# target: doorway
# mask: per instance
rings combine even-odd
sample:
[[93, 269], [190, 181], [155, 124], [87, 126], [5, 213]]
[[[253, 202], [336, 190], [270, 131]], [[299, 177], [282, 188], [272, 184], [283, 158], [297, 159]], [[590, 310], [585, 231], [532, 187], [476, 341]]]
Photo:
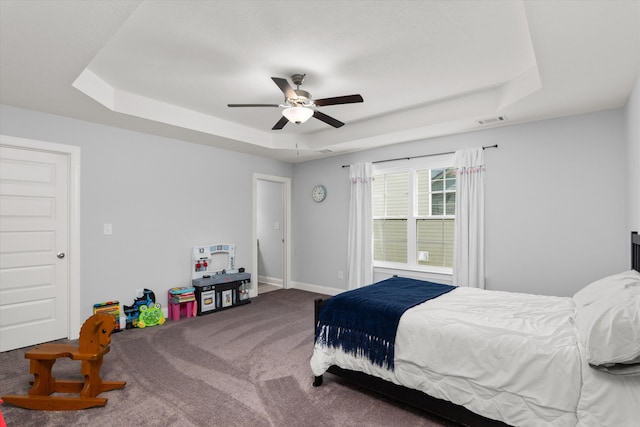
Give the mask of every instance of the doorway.
[[80, 151], [79, 147], [29, 140], [1, 135], [0, 140], [0, 160], [2, 164], [0, 179], [0, 196], [3, 206], [0, 217], [0, 231], [3, 240], [0, 293], [2, 304], [0, 312], [0, 352], [62, 338], [74, 339], [78, 337], [80, 326], [79, 257], [79, 211], [78, 192]]
[[291, 225], [290, 216], [291, 178], [267, 175], [254, 174], [253, 197], [254, 214], [253, 229], [253, 270], [251, 297], [257, 296], [259, 292], [259, 283], [265, 283], [269, 289], [285, 289], [289, 287], [290, 281], [290, 231]]

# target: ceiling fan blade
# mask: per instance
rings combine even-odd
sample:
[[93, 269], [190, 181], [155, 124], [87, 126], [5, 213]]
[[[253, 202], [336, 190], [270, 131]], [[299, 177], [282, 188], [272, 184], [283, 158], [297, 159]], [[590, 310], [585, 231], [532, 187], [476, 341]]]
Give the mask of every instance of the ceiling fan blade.
[[344, 123], [317, 110], [315, 110], [313, 116], [313, 117], [326, 123], [336, 128], [338, 128], [344, 125]]
[[327, 98], [319, 99], [315, 100], [314, 102], [316, 106], [322, 106], [342, 104], [346, 104], [363, 102], [362, 96], [358, 94], [343, 96]]
[[286, 117], [282, 116], [280, 120], [273, 126], [272, 130], [278, 130], [282, 129], [288, 122], [288, 120]]
[[277, 104], [228, 104], [228, 107], [278, 107], [281, 105]]
[[272, 79], [284, 94], [286, 98], [290, 98], [293, 99], [297, 98], [297, 95], [286, 79], [282, 78], [274, 77], [272, 77]]

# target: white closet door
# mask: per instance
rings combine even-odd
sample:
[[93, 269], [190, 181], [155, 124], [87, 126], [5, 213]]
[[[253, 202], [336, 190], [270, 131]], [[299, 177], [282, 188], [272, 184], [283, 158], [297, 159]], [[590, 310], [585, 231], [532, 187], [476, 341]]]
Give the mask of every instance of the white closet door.
[[0, 147], [0, 352], [67, 337], [69, 321], [68, 317], [69, 269], [68, 245], [69, 235], [69, 178], [68, 155], [8, 147]]

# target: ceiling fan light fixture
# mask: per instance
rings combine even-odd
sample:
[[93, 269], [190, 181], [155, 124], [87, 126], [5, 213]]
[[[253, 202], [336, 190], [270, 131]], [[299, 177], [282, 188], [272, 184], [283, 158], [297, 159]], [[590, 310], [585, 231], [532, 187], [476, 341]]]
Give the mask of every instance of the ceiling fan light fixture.
[[314, 111], [310, 108], [299, 106], [295, 106], [287, 108], [282, 111], [282, 115], [287, 118], [290, 122], [294, 123], [299, 124], [306, 122], [312, 115], [313, 117]]

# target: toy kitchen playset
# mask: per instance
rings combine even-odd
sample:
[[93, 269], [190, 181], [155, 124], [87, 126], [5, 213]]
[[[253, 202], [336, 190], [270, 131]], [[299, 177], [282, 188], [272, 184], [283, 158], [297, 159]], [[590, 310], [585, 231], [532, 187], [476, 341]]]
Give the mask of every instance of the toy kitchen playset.
[[249, 294], [251, 283], [250, 274], [244, 272], [244, 268], [236, 269], [235, 264], [235, 255], [236, 249], [235, 245], [225, 244], [218, 244], [214, 245], [197, 246], [192, 249], [192, 285], [195, 289], [197, 305], [197, 315], [199, 316], [240, 305], [250, 303]]

